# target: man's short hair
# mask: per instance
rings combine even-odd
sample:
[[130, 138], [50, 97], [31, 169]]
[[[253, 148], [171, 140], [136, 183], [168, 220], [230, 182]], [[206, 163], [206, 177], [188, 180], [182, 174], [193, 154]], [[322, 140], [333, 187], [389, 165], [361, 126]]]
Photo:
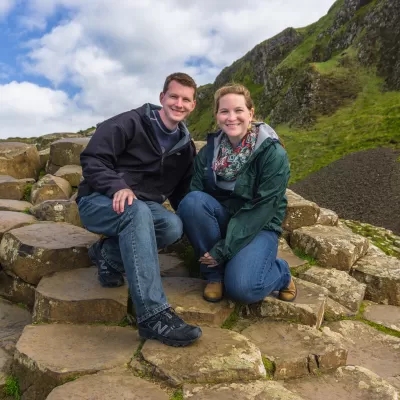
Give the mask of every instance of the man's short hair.
[[190, 76], [185, 73], [183, 73], [178, 72], [170, 75], [166, 78], [163, 88], [163, 93], [166, 93], [168, 89], [169, 85], [171, 81], [175, 81], [179, 83], [184, 86], [190, 87], [194, 89], [194, 99], [196, 96], [197, 86], [194, 80]]

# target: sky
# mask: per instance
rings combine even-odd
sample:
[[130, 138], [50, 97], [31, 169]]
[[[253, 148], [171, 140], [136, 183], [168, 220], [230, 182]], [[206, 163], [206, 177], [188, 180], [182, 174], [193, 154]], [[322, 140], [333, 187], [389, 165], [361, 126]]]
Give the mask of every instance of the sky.
[[289, 27], [304, 27], [324, 16], [335, 0], [254, 0], [250, 2], [239, 0], [116, 0], [0, 0], [0, 138], [15, 137], [32, 137], [57, 132], [73, 132], [90, 127], [112, 116], [139, 106], [146, 102], [157, 104], [165, 77], [174, 72], [185, 72], [191, 75], [199, 85], [212, 83], [221, 70], [245, 54], [256, 45]]

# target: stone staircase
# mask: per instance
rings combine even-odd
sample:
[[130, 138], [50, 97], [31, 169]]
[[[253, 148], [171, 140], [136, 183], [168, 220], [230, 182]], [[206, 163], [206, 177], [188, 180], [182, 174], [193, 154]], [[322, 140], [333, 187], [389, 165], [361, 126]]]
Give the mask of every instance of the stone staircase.
[[[288, 261], [300, 293], [294, 303], [285, 303], [272, 296], [260, 303], [244, 307], [225, 299], [218, 303], [208, 303], [201, 298], [205, 282], [190, 276], [188, 268], [176, 253], [159, 253], [160, 267], [165, 292], [170, 303], [183, 318], [202, 327], [203, 337], [187, 348], [172, 348], [151, 340], [142, 342], [135, 328], [126, 324], [127, 285], [113, 289], [104, 289], [98, 284], [96, 271], [87, 255], [87, 248], [99, 238], [82, 228], [74, 201], [70, 197], [80, 172], [76, 157], [87, 142], [87, 138], [66, 138], [51, 144], [46, 160], [27, 145], [0, 147], [0, 159], [3, 151], [14, 156], [13, 163], [0, 166], [0, 230], [0, 400], [18, 398], [10, 393], [12, 384], [17, 385], [22, 400], [141, 399], [296, 399], [327, 400], [350, 399], [397, 399], [400, 383], [400, 260], [386, 255], [339, 222], [336, 214], [302, 198], [288, 190], [289, 206], [284, 224], [285, 232], [279, 243], [279, 256]], [[33, 197], [21, 200], [27, 185], [35, 185]], [[39, 163], [43, 169], [45, 161], [50, 174], [38, 179]], [[15, 177], [3, 177], [18, 171], [26, 171]], [[294, 255], [295, 247], [307, 260]], [[25, 169], [18, 169], [18, 162], [23, 163]], [[32, 157], [30, 163], [22, 157]]]

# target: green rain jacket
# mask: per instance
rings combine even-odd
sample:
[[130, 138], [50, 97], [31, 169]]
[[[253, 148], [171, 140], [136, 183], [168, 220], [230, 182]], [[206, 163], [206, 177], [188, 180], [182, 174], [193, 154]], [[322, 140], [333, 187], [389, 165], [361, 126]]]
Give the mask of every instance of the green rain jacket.
[[275, 131], [269, 126], [263, 123], [256, 123], [260, 130], [254, 151], [247, 162], [239, 172], [233, 190], [225, 190], [217, 186], [215, 173], [212, 168], [213, 162], [218, 153], [219, 145], [222, 135], [222, 131], [208, 135], [207, 144], [200, 151], [194, 162], [194, 174], [191, 182], [190, 191], [202, 191], [208, 193], [224, 205], [231, 215], [227, 230], [226, 237], [218, 241], [209, 252], [214, 259], [219, 263], [227, 261], [233, 257], [244, 247], [262, 230], [271, 230], [281, 234], [282, 230], [281, 225], [286, 212], [287, 200], [285, 194], [290, 174], [289, 161], [285, 150], [280, 143]]

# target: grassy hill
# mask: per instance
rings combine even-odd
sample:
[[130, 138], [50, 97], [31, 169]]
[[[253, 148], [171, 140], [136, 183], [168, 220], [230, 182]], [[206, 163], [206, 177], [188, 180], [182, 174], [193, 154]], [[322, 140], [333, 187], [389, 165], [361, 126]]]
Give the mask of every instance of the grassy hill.
[[260, 119], [272, 125], [283, 139], [290, 157], [292, 173], [291, 184], [351, 152], [382, 146], [400, 147], [400, 3], [389, 0], [338, 0], [324, 17], [310, 26], [299, 29], [289, 28], [272, 38], [261, 43], [230, 66], [224, 69], [214, 83], [199, 88], [198, 105], [188, 121], [194, 138], [203, 139], [208, 131], [216, 129], [212, 112], [213, 94], [218, 87], [230, 82], [240, 82], [249, 87], [256, 104], [256, 113]]

